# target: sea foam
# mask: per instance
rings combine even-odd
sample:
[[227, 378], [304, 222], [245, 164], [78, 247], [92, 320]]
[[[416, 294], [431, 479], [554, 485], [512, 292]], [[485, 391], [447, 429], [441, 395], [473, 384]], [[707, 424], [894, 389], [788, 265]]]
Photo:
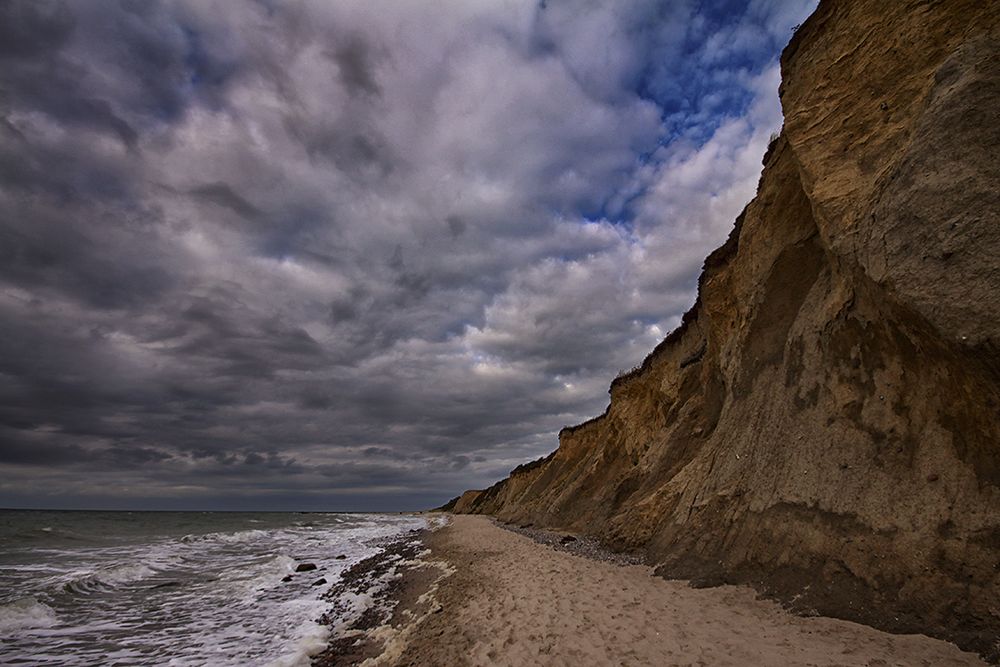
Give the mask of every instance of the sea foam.
[[40, 628], [48, 628], [57, 624], [59, 620], [54, 609], [32, 597], [25, 597], [6, 604], [0, 605], [0, 632], [5, 634], [14, 632]]

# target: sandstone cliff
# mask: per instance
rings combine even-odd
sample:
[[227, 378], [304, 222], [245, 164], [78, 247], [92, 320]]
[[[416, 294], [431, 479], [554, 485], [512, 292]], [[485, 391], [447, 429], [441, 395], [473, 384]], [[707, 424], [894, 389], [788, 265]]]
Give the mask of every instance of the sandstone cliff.
[[891, 630], [925, 632], [1000, 656], [1000, 91], [1000, 3], [961, 0], [927, 1], [825, 0], [795, 35], [782, 56], [784, 129], [767, 153], [757, 195], [740, 216], [727, 243], [706, 259], [695, 306], [635, 372], [614, 381], [606, 414], [560, 433], [559, 449], [480, 494], [463, 497], [462, 510], [595, 535], [617, 549], [644, 551], [662, 575], [706, 582], [748, 582], [805, 610], [868, 622]]

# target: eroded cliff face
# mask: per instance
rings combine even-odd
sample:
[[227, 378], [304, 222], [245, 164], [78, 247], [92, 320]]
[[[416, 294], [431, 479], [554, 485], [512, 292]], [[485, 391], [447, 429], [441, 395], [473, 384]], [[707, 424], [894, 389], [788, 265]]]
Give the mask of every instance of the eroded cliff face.
[[560, 434], [559, 450], [463, 503], [463, 510], [596, 535], [617, 549], [644, 550], [662, 575], [706, 582], [749, 582], [806, 610], [855, 619], [893, 630], [927, 632], [1000, 657], [1000, 92], [1000, 4], [985, 2], [885, 2], [826, 0], [795, 35], [782, 57], [784, 130], [768, 151], [757, 195], [741, 215], [728, 242], [706, 260], [696, 305], [636, 372], [614, 381], [606, 414]]

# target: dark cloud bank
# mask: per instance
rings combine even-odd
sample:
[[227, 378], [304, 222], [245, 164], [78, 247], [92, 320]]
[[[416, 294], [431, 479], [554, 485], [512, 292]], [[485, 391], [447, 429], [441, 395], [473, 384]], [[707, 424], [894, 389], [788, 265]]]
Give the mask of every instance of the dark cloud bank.
[[768, 135], [779, 126], [776, 55], [813, 2], [414, 2], [14, 2], [0, 4], [0, 507], [407, 509], [435, 505], [463, 489], [489, 483], [517, 464], [554, 449], [556, 430], [602, 411], [612, 376], [640, 361], [691, 303], [702, 257], [725, 237], [736, 214], [753, 193]]

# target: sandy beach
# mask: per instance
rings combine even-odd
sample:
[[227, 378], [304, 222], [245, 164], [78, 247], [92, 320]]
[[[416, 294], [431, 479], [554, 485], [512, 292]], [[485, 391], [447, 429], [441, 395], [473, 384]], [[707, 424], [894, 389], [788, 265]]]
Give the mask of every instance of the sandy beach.
[[683, 582], [655, 578], [647, 566], [617, 564], [559, 550], [493, 524], [485, 517], [453, 516], [449, 525], [424, 537], [426, 548], [417, 565], [406, 566], [393, 594], [401, 601], [385, 622], [340, 644], [341, 655], [326, 654], [324, 665], [350, 664], [411, 666], [506, 665], [691, 665], [934, 666], [983, 665], [979, 658], [945, 642], [918, 635], [893, 635], [847, 621], [791, 615], [774, 602], [759, 600], [750, 588], [730, 586], [695, 590]]

